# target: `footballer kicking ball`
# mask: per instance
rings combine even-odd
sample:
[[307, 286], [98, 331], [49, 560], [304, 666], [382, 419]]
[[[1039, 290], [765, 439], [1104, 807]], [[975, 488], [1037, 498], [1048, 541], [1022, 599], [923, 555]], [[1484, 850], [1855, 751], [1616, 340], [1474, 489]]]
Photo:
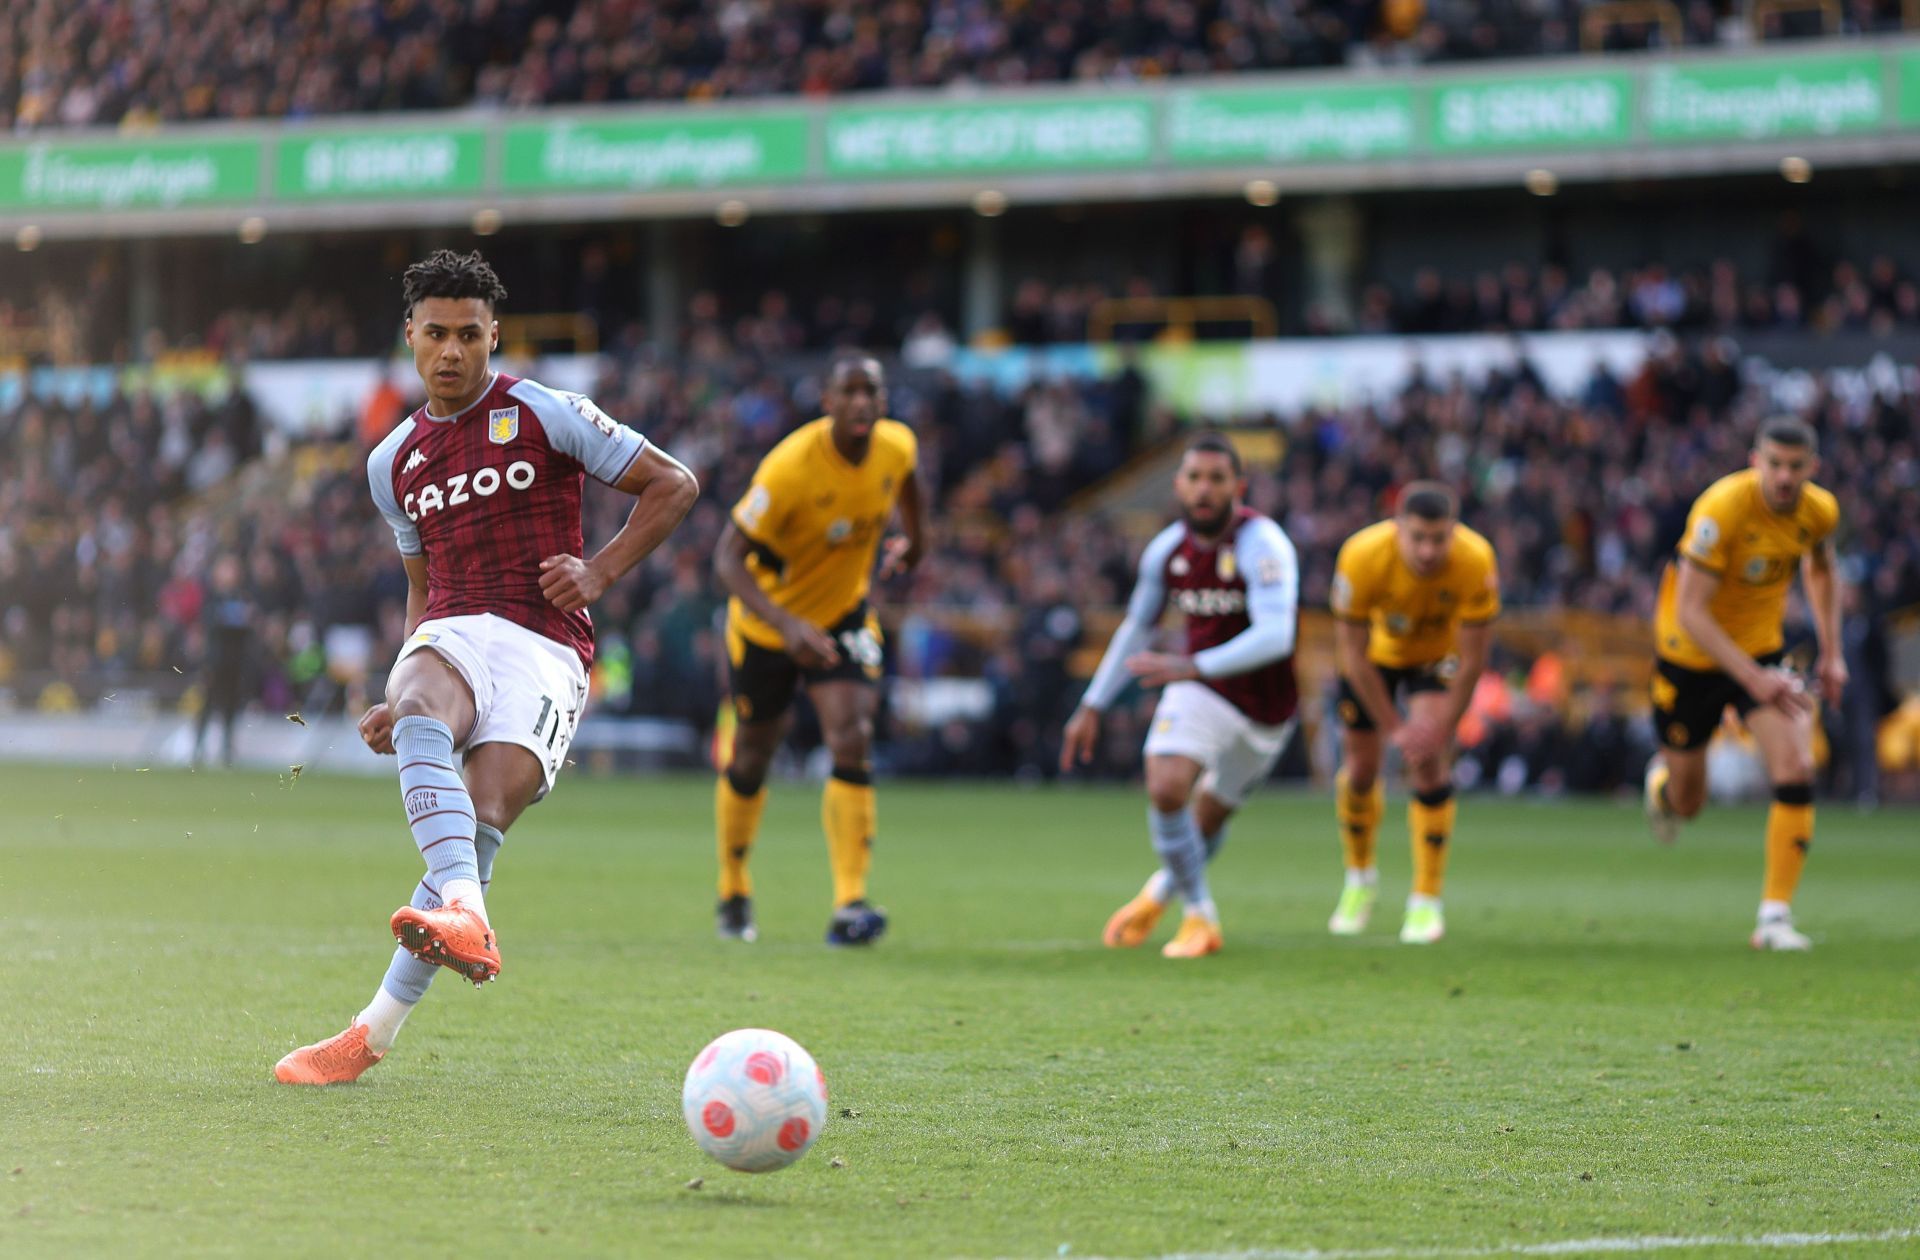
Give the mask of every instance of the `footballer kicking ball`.
[[823, 1074], [807, 1051], [782, 1033], [761, 1029], [741, 1029], [724, 1034], [707, 1045], [688, 1068], [683, 1085], [683, 1116], [693, 1137], [703, 1152], [730, 1168], [744, 1172], [771, 1172], [794, 1163], [814, 1145], [826, 1121], [827, 1091]]

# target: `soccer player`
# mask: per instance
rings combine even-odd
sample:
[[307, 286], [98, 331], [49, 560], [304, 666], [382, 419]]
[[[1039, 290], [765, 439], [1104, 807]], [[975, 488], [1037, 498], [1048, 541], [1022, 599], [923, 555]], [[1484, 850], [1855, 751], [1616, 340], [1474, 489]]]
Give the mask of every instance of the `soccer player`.
[[1762, 424], [1747, 469], [1720, 479], [1695, 500], [1676, 557], [1663, 573], [1655, 620], [1657, 663], [1651, 694], [1662, 751], [1650, 762], [1645, 781], [1645, 803], [1651, 830], [1665, 844], [1677, 839], [1680, 823], [1697, 815], [1706, 799], [1706, 746], [1729, 704], [1741, 715], [1758, 746], [1775, 794], [1767, 821], [1764, 886], [1751, 944], [1755, 949], [1808, 950], [1812, 942], [1794, 927], [1790, 905], [1813, 837], [1812, 795], [1814, 703], [1797, 677], [1781, 666], [1785, 605], [1795, 569], [1800, 571], [1818, 639], [1817, 680], [1828, 703], [1840, 703], [1848, 677], [1842, 649], [1831, 537], [1840, 519], [1836, 498], [1811, 480], [1819, 468], [1814, 430], [1794, 417], [1778, 417]]
[[[1452, 739], [1487, 662], [1493, 621], [1501, 609], [1494, 549], [1484, 537], [1458, 522], [1458, 502], [1447, 486], [1417, 481], [1403, 488], [1395, 516], [1362, 529], [1347, 540], [1338, 553], [1330, 603], [1337, 620], [1337, 660], [1341, 681], [1338, 711], [1343, 727], [1343, 764], [1336, 780], [1336, 813], [1345, 853], [1345, 885], [1328, 929], [1336, 935], [1357, 935], [1365, 929], [1377, 898], [1376, 834], [1385, 807], [1380, 775], [1384, 744], [1399, 749], [1413, 795], [1408, 811], [1414, 876], [1400, 935], [1403, 944], [1431, 944], [1445, 935], [1441, 895], [1455, 812], [1451, 781]], [[1405, 719], [1397, 705], [1405, 696]]]
[[[1189, 442], [1173, 479], [1182, 518], [1159, 533], [1143, 551], [1128, 608], [1063, 735], [1061, 771], [1092, 760], [1103, 714], [1134, 676], [1147, 688], [1163, 688], [1145, 745], [1150, 835], [1161, 865], [1135, 897], [1111, 916], [1102, 937], [1108, 947], [1133, 947], [1145, 942], [1175, 894], [1185, 902], [1182, 925], [1161, 952], [1167, 958], [1192, 959], [1219, 952], [1224, 941], [1205, 869], [1225, 840], [1228, 820], [1270, 771], [1293, 730], [1297, 696], [1292, 660], [1297, 628], [1297, 562], [1293, 546], [1279, 525], [1241, 503], [1245, 488], [1238, 454], [1224, 436], [1206, 433]], [[1153, 628], [1168, 605], [1186, 616], [1186, 653], [1150, 652]]]
[[[500, 973], [501, 960], [483, 898], [504, 834], [526, 808], [551, 790], [584, 705], [594, 642], [588, 606], [668, 536], [697, 498], [697, 483], [684, 466], [578, 394], [559, 392], [490, 368], [499, 333], [493, 312], [506, 291], [481, 255], [440, 250], [405, 271], [406, 337], [429, 400], [373, 450], [367, 466], [373, 499], [395, 535], [409, 582], [405, 643], [388, 678], [385, 703], [373, 706], [359, 722], [362, 739], [377, 752], [396, 755], [407, 820], [428, 872], [389, 923], [400, 945], [371, 1001], [341, 1034], [287, 1054], [274, 1070], [282, 1083], [316, 1085], [350, 1082], [383, 1057], [440, 966], [480, 984]], [[583, 556], [581, 494], [587, 475], [636, 497], [624, 528], [590, 560]]]
[[[725, 939], [755, 940], [748, 861], [766, 801], [765, 776], [787, 728], [795, 688], [803, 684], [818, 716], [833, 765], [823, 793], [822, 816], [833, 880], [833, 906], [825, 941], [834, 946], [869, 945], [885, 931], [887, 918], [867, 901], [867, 882], [876, 820], [869, 751], [884, 655], [878, 622], [866, 603], [877, 550], [882, 579], [913, 568], [923, 550], [922, 502], [916, 478], [917, 442], [911, 428], [885, 416], [888, 397], [880, 364], [867, 357], [835, 362], [823, 393], [827, 414], [797, 429], [768, 452], [733, 512], [715, 553], [714, 572], [730, 596], [726, 626], [731, 696], [737, 720], [727, 764], [716, 785], [716, 824], [719, 865], [718, 933]], [[881, 543], [897, 507], [902, 532]]]

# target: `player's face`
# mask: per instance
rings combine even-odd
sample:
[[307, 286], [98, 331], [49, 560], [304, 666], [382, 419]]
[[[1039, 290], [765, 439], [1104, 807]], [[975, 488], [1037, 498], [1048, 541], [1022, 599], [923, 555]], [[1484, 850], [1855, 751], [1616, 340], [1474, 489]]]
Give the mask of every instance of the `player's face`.
[[1762, 440], [1750, 455], [1751, 466], [1756, 470], [1763, 498], [1771, 511], [1783, 514], [1790, 513], [1797, 508], [1804, 486], [1817, 473], [1818, 457], [1807, 448]]
[[1444, 566], [1452, 539], [1455, 525], [1454, 520], [1432, 520], [1409, 514], [1403, 514], [1397, 518], [1399, 546], [1403, 560], [1414, 573], [1421, 576], [1429, 576], [1436, 573]]
[[1228, 455], [1212, 451], [1190, 451], [1184, 456], [1175, 476], [1175, 491], [1185, 523], [1192, 531], [1204, 535], [1217, 535], [1223, 531], [1231, 519], [1242, 487]]
[[852, 442], [863, 442], [870, 436], [873, 426], [884, 413], [886, 402], [884, 379], [878, 364], [868, 362], [840, 370], [830, 380], [823, 398], [837, 437]]
[[405, 331], [420, 376], [431, 399], [441, 413], [468, 405], [478, 396], [488, 376], [491, 351], [497, 342], [497, 325], [489, 305], [479, 298], [426, 298], [415, 305]]

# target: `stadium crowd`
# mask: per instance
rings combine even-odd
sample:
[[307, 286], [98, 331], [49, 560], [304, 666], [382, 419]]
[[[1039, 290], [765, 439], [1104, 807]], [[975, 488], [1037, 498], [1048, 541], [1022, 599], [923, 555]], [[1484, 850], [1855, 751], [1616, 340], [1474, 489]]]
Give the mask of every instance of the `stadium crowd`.
[[[1581, 52], [1583, 0], [968, 0], [894, 0], [871, 6], [840, 0], [392, 0], [177, 0], [165, 4], [104, 0], [62, 4], [25, 0], [0, 10], [0, 129], [21, 130], [105, 125], [135, 128], [188, 120], [303, 117], [361, 112], [841, 93], [891, 88], [1137, 80], [1183, 75]], [[1677, 31], [1664, 27], [1649, 8], [1607, 26], [1602, 46], [1610, 50], [1739, 42], [1756, 36], [1743, 7], [1726, 0], [1679, 0]], [[1756, 34], [1763, 39], [1888, 31], [1901, 26], [1900, 0], [1849, 0], [1833, 7], [1832, 28], [1820, 9], [1780, 6], [1768, 11]]]
[[[1306, 335], [1384, 335], [1668, 328], [1679, 333], [1844, 332], [1881, 336], [1920, 327], [1920, 284], [1907, 264], [1889, 254], [1832, 261], [1797, 234], [1783, 237], [1764, 271], [1744, 272], [1724, 257], [1693, 268], [1654, 263], [1624, 268], [1592, 267], [1578, 280], [1560, 263], [1509, 263], [1497, 269], [1448, 274], [1433, 266], [1418, 268], [1404, 285], [1367, 282], [1348, 312], [1331, 311], [1300, 300], [1297, 288], [1270, 265], [1272, 239], [1256, 226], [1243, 238], [1228, 276], [1230, 291], [1265, 298], [1282, 311], [1283, 333]], [[9, 349], [9, 332], [48, 330], [24, 357], [41, 362], [102, 362], [179, 353], [254, 360], [364, 357], [392, 352], [398, 326], [388, 309], [299, 286], [281, 294], [276, 306], [238, 305], [190, 328], [157, 331], [137, 347], [127, 344], [124, 303], [91, 301], [83, 291], [47, 285], [31, 303], [0, 303], [0, 353]], [[915, 300], [906, 285], [889, 298], [824, 295], [811, 302], [780, 287], [736, 295], [704, 290], [691, 303], [688, 326], [767, 356], [861, 346], [888, 347], [914, 367], [943, 367], [962, 343], [957, 311]], [[1115, 289], [1098, 282], [1053, 282], [1031, 276], [1012, 285], [994, 340], [1020, 345], [1085, 343], [1096, 308], [1110, 297], [1156, 297], [1154, 284], [1138, 277]], [[569, 307], [593, 317], [603, 345], [636, 346], [647, 333], [630, 306], [609, 300], [603, 289], [640, 289], [605, 282], [565, 295]], [[1118, 322], [1109, 326], [1119, 339], [1143, 340], [1160, 331], [1158, 324]], [[1245, 324], [1222, 323], [1219, 335], [1245, 336]]]
[[[69, 705], [199, 672], [222, 626], [246, 625], [255, 640], [242, 699], [271, 710], [356, 708], [400, 639], [405, 582], [387, 530], [368, 506], [360, 446], [303, 447], [281, 462], [255, 460], [261, 427], [242, 390], [215, 404], [188, 393], [119, 395], [102, 405], [30, 400], [0, 415], [0, 446], [12, 453], [0, 475], [0, 678], [18, 704]], [[1649, 615], [1658, 572], [1700, 487], [1743, 462], [1745, 435], [1771, 404], [1711, 342], [1698, 352], [1669, 339], [1631, 380], [1596, 373], [1579, 400], [1551, 399], [1527, 371], [1479, 386], [1418, 379], [1385, 406], [1243, 419], [1285, 434], [1286, 461], [1252, 473], [1251, 501], [1283, 522], [1301, 552], [1303, 604], [1324, 607], [1338, 543], [1389, 507], [1397, 485], [1436, 472], [1463, 490], [1467, 519], [1496, 543], [1508, 605]], [[985, 716], [896, 729], [891, 756], [908, 768], [1047, 774], [1059, 725], [1077, 695], [1076, 654], [1097, 643], [1089, 626], [1124, 599], [1133, 577], [1127, 542], [1068, 500], [1177, 426], [1130, 369], [1108, 382], [1039, 382], [1010, 397], [959, 385], [941, 372], [902, 372], [892, 409], [917, 429], [936, 530], [931, 560], [879, 596], [897, 611], [892, 664], [904, 678], [981, 678], [992, 696]], [[682, 531], [595, 610], [601, 645], [595, 676], [601, 710], [712, 722], [724, 681], [709, 560], [725, 514], [765, 449], [814, 410], [816, 380], [776, 374], [719, 323], [694, 321], [681, 354], [627, 357], [599, 384], [595, 397], [696, 469], [706, 493]], [[1842, 498], [1848, 596], [1858, 634], [1855, 696], [1867, 726], [1893, 703], [1874, 641], [1887, 613], [1920, 601], [1920, 388], [1910, 375], [1874, 386], [1831, 377], [1800, 408], [1822, 431], [1828, 483]], [[1539, 661], [1502, 660], [1517, 682], [1509, 695], [1490, 694], [1477, 754], [1487, 780], [1522, 787], [1608, 787], [1632, 781], [1646, 750], [1638, 697], [1602, 680], [1572, 694], [1538, 677]], [[617, 529], [625, 501], [603, 488], [587, 496], [589, 544]], [[1138, 716], [1111, 723], [1106, 769], [1130, 770], [1138, 748]], [[209, 592], [221, 556], [246, 577]]]

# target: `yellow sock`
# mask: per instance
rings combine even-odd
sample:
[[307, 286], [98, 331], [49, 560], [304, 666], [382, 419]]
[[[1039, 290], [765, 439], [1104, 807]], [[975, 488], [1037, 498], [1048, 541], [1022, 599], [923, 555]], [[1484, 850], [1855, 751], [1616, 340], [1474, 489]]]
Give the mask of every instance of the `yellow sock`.
[[835, 768], [825, 786], [822, 801], [822, 824], [827, 841], [834, 886], [834, 903], [837, 908], [865, 898], [876, 816], [875, 799], [869, 772]]
[[1377, 831], [1384, 809], [1384, 789], [1378, 778], [1367, 793], [1355, 792], [1350, 788], [1347, 771], [1343, 768], [1336, 776], [1336, 815], [1340, 830], [1347, 869], [1363, 870], [1374, 866]]
[[1763, 898], [1768, 901], [1791, 902], [1801, 876], [1813, 836], [1815, 815], [1810, 786], [1802, 784], [1776, 787], [1775, 800], [1769, 811], [1766, 829], [1766, 859]]
[[764, 784], [753, 796], [744, 795], [735, 789], [727, 774], [718, 776], [716, 787], [716, 828], [719, 863], [718, 893], [722, 899], [751, 895], [751, 883], [747, 868], [748, 857], [756, 836], [768, 794]]
[[1411, 891], [1415, 894], [1437, 898], [1441, 896], [1450, 841], [1454, 825], [1456, 805], [1450, 786], [1431, 793], [1417, 794], [1409, 804], [1408, 816], [1412, 850], [1414, 877]]

